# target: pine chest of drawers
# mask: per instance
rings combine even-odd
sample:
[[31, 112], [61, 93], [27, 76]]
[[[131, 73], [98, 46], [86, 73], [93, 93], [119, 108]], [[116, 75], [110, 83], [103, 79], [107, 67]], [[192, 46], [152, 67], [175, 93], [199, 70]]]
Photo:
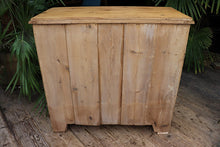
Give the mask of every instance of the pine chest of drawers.
[[154, 132], [168, 132], [170, 128], [176, 98], [181, 75], [185, 52], [187, 43], [190, 24], [193, 24], [193, 20], [189, 17], [172, 8], [162, 7], [64, 7], [60, 8], [52, 8], [32, 18], [30, 22], [33, 26], [35, 39], [48, 107], [51, 121], [54, 131], [65, 131], [67, 124], [92, 125], [112, 124], [131, 125], [153, 125]]

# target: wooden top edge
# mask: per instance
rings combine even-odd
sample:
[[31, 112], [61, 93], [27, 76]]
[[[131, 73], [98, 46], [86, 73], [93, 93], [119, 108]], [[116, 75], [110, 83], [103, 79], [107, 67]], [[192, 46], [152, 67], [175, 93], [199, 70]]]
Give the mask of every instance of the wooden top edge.
[[29, 24], [38, 25], [57, 25], [55, 24], [59, 25], [77, 24], [182, 24], [182, 25], [186, 24], [191, 25], [189, 24], [194, 24], [194, 21], [192, 20], [180, 20], [182, 21], [176, 20], [162, 20], [154, 22], [156, 21], [154, 20], [137, 20], [133, 19], [135, 20], [130, 21], [132, 20], [127, 21], [127, 20], [109, 20], [98, 20], [100, 21], [94, 20], [62, 20], [64, 21], [50, 20], [49, 22], [45, 20], [37, 20], [39, 21], [31, 20], [30, 19]]
[[162, 23], [169, 24], [195, 24], [192, 18], [170, 7], [147, 7], [125, 6], [102, 6], [100, 7], [58, 7], [52, 8], [32, 18], [29, 22], [29, 24], [64, 24], [87, 23], [155, 23], [164, 24]]

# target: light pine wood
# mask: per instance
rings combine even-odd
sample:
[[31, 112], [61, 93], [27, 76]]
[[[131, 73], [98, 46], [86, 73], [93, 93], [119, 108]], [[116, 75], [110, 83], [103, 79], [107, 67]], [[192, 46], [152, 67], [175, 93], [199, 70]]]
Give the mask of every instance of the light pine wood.
[[30, 23], [33, 24], [61, 24], [84, 23], [136, 23], [157, 23], [162, 24], [160, 23], [177, 24], [192, 24], [194, 23], [192, 19], [188, 16], [172, 8], [168, 7], [132, 7], [121, 6], [113, 7], [109, 6], [107, 7], [64, 7], [52, 8], [38, 15], [31, 19]]
[[100, 84], [101, 110], [101, 114], [102, 124], [119, 124], [120, 122], [120, 117], [121, 113], [120, 109], [121, 105], [121, 93], [122, 75], [123, 43], [123, 25], [119, 24], [100, 24], [98, 27], [98, 40], [99, 56]]
[[99, 87], [98, 58], [97, 35], [97, 24], [83, 24], [81, 25], [77, 24], [74, 25], [67, 25], [66, 28], [67, 45], [68, 51], [68, 55], [70, 68], [71, 86], [72, 95], [74, 104], [75, 120], [75, 124], [88, 125], [100, 125], [100, 106]]
[[152, 24], [125, 24], [124, 47], [124, 57], [123, 76], [122, 99], [122, 106], [121, 123], [127, 125], [127, 124], [132, 125], [145, 125], [151, 123], [145, 120], [145, 110], [146, 102], [149, 101], [147, 95], [149, 92], [149, 85], [151, 80], [152, 62], [154, 57], [155, 47], [155, 40], [154, 42], [155, 36], [155, 31], [158, 25]]
[[51, 121], [54, 131], [66, 131], [66, 124], [70, 123], [74, 123], [74, 114], [73, 105], [70, 86], [69, 67], [68, 57], [67, 55], [66, 38], [64, 25], [54, 25], [50, 26], [46, 25], [34, 25], [34, 32], [37, 49], [42, 76], [47, 99], [47, 102], [50, 115]]
[[91, 125], [111, 124], [134, 125], [153, 125], [154, 131], [163, 134], [167, 133], [170, 129], [173, 112], [181, 74], [190, 26], [193, 22], [191, 18], [183, 14], [172, 8], [164, 7], [77, 7], [67, 7], [63, 8], [54, 8], [42, 13], [31, 19], [30, 23], [34, 24], [34, 31], [43, 80], [52, 124], [55, 131], [61, 131], [65, 130], [67, 124]]
[[149, 112], [146, 116], [146, 119], [150, 119], [153, 123], [153, 127], [155, 132], [168, 132], [170, 129], [172, 116], [178, 90], [180, 78], [182, 71], [182, 69], [187, 41], [189, 30], [189, 25], [158, 25], [155, 34], [155, 42], [157, 43], [155, 47], [155, 53], [153, 61], [153, 66], [149, 93], [148, 98], [150, 99], [146, 106]]

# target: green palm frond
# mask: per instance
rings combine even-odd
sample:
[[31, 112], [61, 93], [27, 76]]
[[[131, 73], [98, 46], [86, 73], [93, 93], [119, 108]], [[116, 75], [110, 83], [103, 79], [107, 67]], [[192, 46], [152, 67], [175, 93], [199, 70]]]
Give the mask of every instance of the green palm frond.
[[162, 3], [165, 2], [165, 6], [170, 7], [172, 7], [184, 13], [189, 16], [193, 17], [195, 21], [196, 20], [199, 20], [201, 18], [202, 14], [206, 14], [206, 11], [210, 11], [212, 13], [216, 12], [217, 15], [219, 13], [220, 5], [220, 0], [152, 0], [154, 1], [156, 6], [157, 6]]
[[190, 16], [195, 20], [196, 24], [191, 26], [188, 42], [185, 59], [184, 65], [187, 69], [187, 71], [194, 69], [195, 74], [196, 73], [204, 71], [204, 52], [208, 53], [209, 55], [208, 55], [211, 61], [212, 61], [212, 56], [211, 58], [208, 48], [211, 46], [212, 42], [212, 32], [210, 28], [202, 28], [201, 30], [201, 26], [200, 24], [203, 16], [208, 12], [214, 13], [214, 10], [218, 15], [220, 4], [220, 0], [153, 0], [157, 6], [163, 3], [165, 6], [172, 7], [184, 13], [189, 16]]
[[1, 17], [5, 14], [8, 9], [7, 5], [4, 3], [2, 2], [4, 1], [0, 1], [0, 17]]
[[[8, 41], [13, 42], [11, 46], [11, 54], [17, 58], [17, 68], [16, 72], [7, 87], [6, 90], [10, 89], [11, 93], [14, 91], [16, 85], [19, 83], [20, 87], [20, 94], [27, 96], [31, 99], [31, 96], [36, 92], [41, 95], [38, 99], [37, 104], [39, 108], [45, 109], [46, 107], [46, 101], [43, 88], [39, 65], [35, 46], [33, 34], [32, 26], [27, 23], [32, 17], [49, 8], [55, 5], [60, 4], [65, 5], [62, 0], [0, 0], [0, 15], [7, 10], [5, 9], [1, 9], [1, 7], [7, 8], [8, 14], [11, 19], [10, 23], [3, 32], [4, 35], [11, 37]], [[12, 24], [14, 30], [13, 31], [14, 38], [6, 31], [8, 26]], [[43, 110], [39, 109], [40, 113]]]
[[43, 91], [39, 94], [41, 95], [37, 98], [39, 99], [37, 100], [33, 109], [34, 109], [36, 113], [42, 115], [43, 113], [43, 111], [44, 113], [46, 109], [46, 113], [48, 113], [47, 106], [46, 98], [45, 97], [45, 93]]
[[209, 52], [208, 49], [211, 46], [212, 42], [213, 34], [210, 28], [206, 27], [206, 28], [199, 29], [199, 30], [194, 27], [191, 27], [191, 28], [188, 41], [187, 48], [186, 52], [184, 65], [187, 70], [188, 71], [192, 69], [194, 69], [195, 74], [197, 74], [199, 72], [203, 72], [204, 70], [204, 52]]
[[16, 39], [12, 46], [11, 50], [11, 54], [15, 56], [17, 59], [17, 68], [16, 72], [13, 77], [6, 89], [7, 90], [11, 87], [12, 87], [11, 90], [12, 93], [14, 89], [17, 84], [18, 80], [20, 83], [20, 87], [21, 85], [20, 92], [20, 93], [26, 96], [31, 97], [33, 91], [35, 91], [40, 92], [39, 73], [39, 67], [37, 63], [37, 57], [35, 48], [33, 48], [30, 44], [32, 43], [27, 42], [24, 37], [24, 34], [21, 34], [16, 36]]
[[[182, 12], [187, 15], [192, 17], [195, 20], [199, 20], [201, 18], [202, 14], [205, 14], [206, 12], [204, 8], [200, 4], [195, 2], [195, 0], [166, 0], [166, 2], [165, 6], [168, 7], [172, 7]], [[154, 0], [154, 2], [155, 2], [157, 6], [158, 5], [162, 2], [164, 1], [162, 0]]]
[[10, 45], [10, 44], [14, 39], [14, 34], [13, 32], [9, 30], [9, 28], [12, 23], [12, 21], [10, 20], [7, 25], [3, 28], [2, 24], [1, 23], [0, 21], [0, 51], [4, 49], [5, 48]]
[[217, 15], [219, 13], [220, 5], [220, 0], [196, 0], [195, 2], [199, 4], [205, 8], [206, 9], [210, 9], [212, 14], [213, 13], [215, 12]]

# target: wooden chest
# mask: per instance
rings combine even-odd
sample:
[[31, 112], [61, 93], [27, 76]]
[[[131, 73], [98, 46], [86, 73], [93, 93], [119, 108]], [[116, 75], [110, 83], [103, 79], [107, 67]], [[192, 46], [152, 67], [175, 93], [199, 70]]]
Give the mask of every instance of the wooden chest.
[[181, 75], [185, 52], [187, 43], [190, 24], [193, 24], [193, 20], [189, 17], [172, 8], [164, 7], [65, 7], [61, 8], [52, 8], [32, 18], [30, 22], [33, 25], [36, 44], [50, 116], [52, 126], [54, 131], [65, 131], [68, 124], [91, 125], [113, 124], [130, 125], [153, 125], [154, 132], [168, 132], [170, 128], [176, 98]]

